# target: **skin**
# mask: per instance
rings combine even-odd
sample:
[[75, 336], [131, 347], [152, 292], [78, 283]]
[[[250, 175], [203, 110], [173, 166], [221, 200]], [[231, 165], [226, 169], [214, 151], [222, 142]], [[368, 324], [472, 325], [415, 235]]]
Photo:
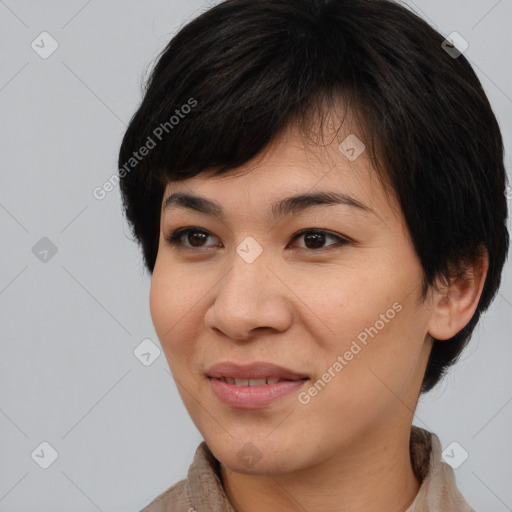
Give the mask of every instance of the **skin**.
[[[226, 211], [225, 221], [188, 209], [173, 207], [161, 212], [159, 249], [151, 283], [150, 304], [152, 320], [186, 408], [216, 458], [221, 462], [221, 477], [227, 495], [237, 512], [282, 511], [396, 512], [407, 509], [421, 487], [412, 470], [409, 454], [410, 429], [433, 338], [444, 340], [454, 335], [469, 321], [477, 305], [487, 269], [486, 258], [465, 279], [421, 297], [422, 271], [397, 201], [383, 187], [364, 152], [352, 163], [339, 151], [338, 144], [352, 131], [345, 129], [322, 145], [309, 144], [292, 126], [274, 144], [251, 161], [225, 176], [213, 177], [207, 172], [186, 181], [168, 183], [164, 196], [179, 191], [196, 194], [219, 202]], [[307, 404], [300, 403], [296, 392], [260, 410], [243, 410], [226, 406], [215, 397], [204, 372], [220, 360], [241, 363], [266, 360], [311, 377], [302, 392], [323, 375], [364, 329], [374, 325], [396, 302], [403, 307]], [[316, 206], [273, 222], [265, 213], [272, 203], [286, 196], [320, 190], [346, 193], [373, 210], [368, 212], [345, 205]], [[181, 249], [166, 242], [164, 237], [187, 225], [207, 231], [211, 235], [200, 243], [183, 235]], [[235, 250], [248, 235], [264, 249], [260, 256], [248, 264]], [[251, 468], [237, 454], [250, 442], [261, 457]], [[326, 230], [326, 238], [315, 245], [306, 235], [294, 239], [295, 233], [306, 228]], [[351, 240], [343, 246], [329, 236], [331, 232]]]

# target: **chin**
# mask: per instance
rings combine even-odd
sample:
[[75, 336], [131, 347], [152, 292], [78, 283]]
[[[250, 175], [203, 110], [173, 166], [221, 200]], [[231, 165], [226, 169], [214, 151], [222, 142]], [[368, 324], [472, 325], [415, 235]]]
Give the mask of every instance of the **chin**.
[[254, 436], [248, 436], [244, 438], [231, 438], [228, 443], [222, 440], [217, 439], [212, 441], [206, 440], [207, 444], [214, 455], [226, 469], [242, 474], [255, 475], [281, 474], [290, 472], [300, 468], [300, 462], [292, 455], [297, 450], [284, 446], [281, 441], [276, 444], [271, 442], [263, 436], [260, 441], [254, 440]]

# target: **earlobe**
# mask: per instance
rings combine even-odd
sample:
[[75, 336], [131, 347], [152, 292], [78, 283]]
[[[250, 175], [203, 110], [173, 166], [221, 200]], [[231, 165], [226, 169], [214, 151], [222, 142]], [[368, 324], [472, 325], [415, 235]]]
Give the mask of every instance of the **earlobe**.
[[475, 262], [468, 265], [464, 275], [451, 281], [449, 286], [440, 284], [437, 291], [433, 291], [433, 308], [428, 327], [428, 334], [438, 340], [446, 340], [451, 338], [467, 325], [476, 310], [486, 279], [489, 263], [487, 250], [483, 248], [481, 256]]

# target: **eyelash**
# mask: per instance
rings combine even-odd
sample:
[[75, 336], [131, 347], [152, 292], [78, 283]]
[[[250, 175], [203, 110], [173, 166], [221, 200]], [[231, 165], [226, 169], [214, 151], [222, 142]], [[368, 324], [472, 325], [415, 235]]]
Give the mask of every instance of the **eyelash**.
[[[168, 236], [164, 237], [166, 242], [180, 250], [189, 250], [197, 252], [200, 251], [206, 251], [215, 246], [195, 247], [185, 245], [181, 242], [181, 238], [190, 233], [196, 232], [208, 235], [212, 234], [201, 228], [188, 227], [177, 229]], [[331, 238], [337, 240], [337, 243], [317, 249], [311, 249], [304, 246], [298, 249], [316, 252], [320, 252], [328, 250], [332, 247], [341, 247], [352, 242], [348, 239], [324, 230], [316, 229], [304, 229], [295, 234], [292, 238], [292, 241], [304, 235], [313, 233], [316, 234], [324, 234]]]

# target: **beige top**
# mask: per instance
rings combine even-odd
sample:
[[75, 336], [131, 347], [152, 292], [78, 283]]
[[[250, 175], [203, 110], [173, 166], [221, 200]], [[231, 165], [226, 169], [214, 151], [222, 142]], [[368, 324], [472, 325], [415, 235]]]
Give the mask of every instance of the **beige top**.
[[[410, 450], [413, 469], [421, 484], [419, 491], [413, 503], [405, 512], [476, 512], [467, 503], [456, 487], [455, 476], [452, 467], [441, 460], [441, 447], [439, 439], [436, 435], [416, 426], [412, 426], [410, 444]], [[220, 465], [203, 440], [197, 449], [186, 479], [177, 483], [160, 495], [140, 512], [235, 512], [224, 491], [220, 475]]]

